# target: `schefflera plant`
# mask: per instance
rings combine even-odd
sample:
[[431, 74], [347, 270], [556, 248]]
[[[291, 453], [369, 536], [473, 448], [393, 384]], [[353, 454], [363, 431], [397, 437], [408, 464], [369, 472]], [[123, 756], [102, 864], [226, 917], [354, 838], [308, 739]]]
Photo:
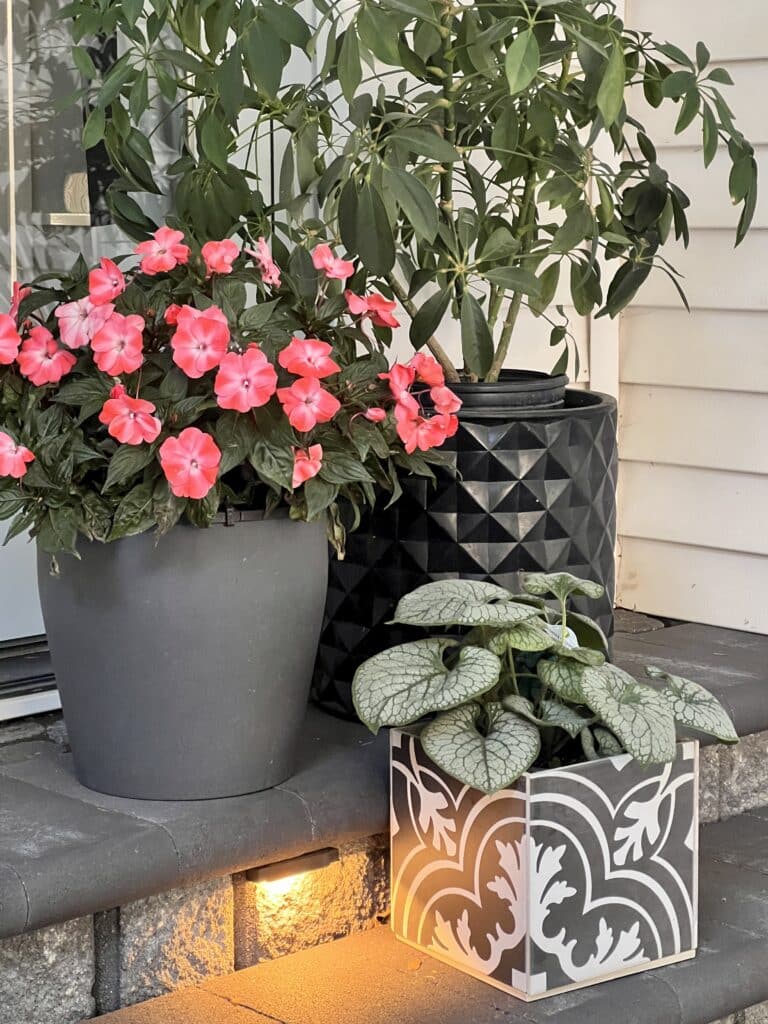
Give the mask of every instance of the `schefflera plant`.
[[627, 753], [645, 767], [675, 759], [678, 728], [711, 735], [728, 744], [739, 740], [728, 714], [716, 698], [696, 682], [647, 666], [648, 682], [641, 682], [607, 660], [608, 644], [596, 622], [568, 608], [571, 595], [601, 596], [602, 586], [566, 573], [531, 573], [523, 579], [523, 594], [515, 595], [496, 584], [464, 580], [442, 581], [425, 585], [400, 599], [393, 622], [442, 630], [441, 634], [395, 646], [365, 661], [356, 672], [352, 695], [359, 718], [375, 733], [383, 726], [405, 727], [429, 718], [418, 733], [425, 752], [440, 768], [463, 783], [489, 794], [508, 786], [529, 769], [542, 770]]

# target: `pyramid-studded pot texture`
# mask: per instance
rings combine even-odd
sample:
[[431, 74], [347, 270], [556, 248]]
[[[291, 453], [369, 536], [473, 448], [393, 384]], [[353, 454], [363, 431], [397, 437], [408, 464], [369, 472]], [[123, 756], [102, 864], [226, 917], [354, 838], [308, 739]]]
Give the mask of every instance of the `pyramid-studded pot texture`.
[[520, 573], [566, 571], [604, 584], [606, 594], [598, 600], [578, 599], [576, 608], [596, 619], [610, 636], [615, 583], [616, 487], [617, 461], [615, 399], [595, 392], [568, 390], [563, 408], [509, 411], [501, 417], [478, 418], [468, 407], [461, 411], [459, 432], [445, 445], [450, 467], [438, 469], [436, 486], [421, 478], [405, 478], [402, 498], [389, 509], [376, 509], [349, 538], [345, 560], [331, 559], [326, 615], [314, 680], [314, 699], [331, 710], [353, 716], [350, 688], [355, 671], [362, 661], [389, 646], [424, 635], [414, 629], [386, 625], [400, 597], [423, 583], [446, 578], [489, 580], [516, 591]]
[[519, 998], [530, 1000], [693, 957], [697, 941], [698, 743], [680, 742], [675, 762], [644, 768], [626, 754], [567, 767], [523, 775], [513, 786], [488, 796], [449, 777], [426, 756], [416, 735], [393, 730], [391, 737], [392, 928], [400, 939]]

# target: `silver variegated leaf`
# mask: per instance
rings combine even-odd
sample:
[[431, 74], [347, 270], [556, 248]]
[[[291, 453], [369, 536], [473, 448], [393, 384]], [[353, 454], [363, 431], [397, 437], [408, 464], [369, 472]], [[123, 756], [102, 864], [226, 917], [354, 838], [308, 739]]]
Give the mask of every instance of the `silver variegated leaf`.
[[579, 643], [576, 634], [566, 625], [564, 630], [561, 623], [551, 623], [546, 626], [547, 630], [556, 642], [561, 648], [570, 649], [579, 648]]
[[505, 709], [513, 712], [526, 718], [538, 724], [534, 705], [529, 699], [517, 694], [509, 694], [503, 698], [502, 704]]
[[497, 655], [482, 648], [471, 646], [462, 647], [456, 662], [450, 669], [444, 662], [445, 651], [456, 645], [450, 639], [428, 638], [393, 647], [369, 659], [360, 666], [355, 675], [352, 688], [353, 701], [360, 720], [375, 732], [384, 725], [401, 726], [413, 723], [428, 713], [455, 707], [490, 690], [498, 681], [501, 665]]
[[425, 727], [421, 734], [421, 742], [426, 753], [439, 767], [461, 782], [487, 793], [491, 793], [510, 785], [529, 768], [539, 753], [540, 737], [538, 728], [513, 713], [505, 711], [501, 704], [491, 703], [484, 708], [490, 723], [486, 733], [478, 729], [477, 719], [482, 712], [478, 705], [464, 705], [442, 713]]
[[601, 597], [605, 591], [602, 585], [593, 581], [581, 579], [567, 572], [559, 573], [530, 573], [525, 576], [522, 583], [523, 588], [527, 593], [537, 596], [551, 594], [559, 600], [563, 601], [572, 594], [581, 594], [594, 599]]
[[488, 643], [488, 647], [501, 657], [508, 648], [526, 652], [537, 652], [549, 649], [555, 645], [556, 641], [545, 623], [539, 617], [533, 617], [516, 625], [505, 628], [494, 635]]
[[667, 685], [660, 693], [670, 707], [676, 721], [686, 728], [714, 736], [723, 743], [738, 743], [738, 737], [730, 717], [720, 702], [707, 690], [699, 684], [686, 678], [670, 674], [653, 666], [647, 666], [646, 671], [650, 677], [665, 681]]
[[578, 704], [585, 703], [581, 685], [584, 666], [575, 661], [559, 658], [555, 660], [542, 659], [538, 662], [536, 668], [539, 679], [563, 699]]
[[515, 603], [507, 590], [494, 584], [479, 581], [461, 580], [448, 580], [425, 584], [400, 599], [395, 612], [393, 622], [426, 627], [458, 625], [471, 626], [509, 626], [536, 616], [536, 608]]
[[600, 726], [595, 726], [593, 731], [601, 755], [605, 757], [612, 757], [624, 753], [624, 748], [621, 743], [611, 731]]
[[599, 667], [586, 667], [582, 675], [581, 686], [585, 702], [619, 738], [628, 752], [643, 766], [671, 761], [675, 756], [676, 733], [674, 717], [670, 707], [658, 691], [637, 681], [623, 670], [612, 664], [605, 664]]
[[572, 737], [576, 737], [584, 727], [594, 723], [594, 716], [585, 711], [565, 705], [558, 701], [545, 699], [541, 701], [541, 721], [542, 725], [558, 727], [564, 730]]
[[605, 657], [601, 651], [588, 648], [565, 646], [561, 644], [556, 644], [553, 650], [562, 658], [575, 661], [582, 665], [596, 667], [602, 665], [605, 661]]

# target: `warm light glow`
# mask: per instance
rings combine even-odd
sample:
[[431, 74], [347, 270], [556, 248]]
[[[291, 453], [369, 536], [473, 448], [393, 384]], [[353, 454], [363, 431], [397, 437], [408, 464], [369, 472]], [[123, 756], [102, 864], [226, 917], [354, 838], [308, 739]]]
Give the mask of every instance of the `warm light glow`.
[[276, 879], [264, 881], [257, 883], [260, 891], [268, 901], [272, 902], [286, 897], [291, 894], [293, 897], [302, 886], [306, 878], [306, 873], [299, 873]]

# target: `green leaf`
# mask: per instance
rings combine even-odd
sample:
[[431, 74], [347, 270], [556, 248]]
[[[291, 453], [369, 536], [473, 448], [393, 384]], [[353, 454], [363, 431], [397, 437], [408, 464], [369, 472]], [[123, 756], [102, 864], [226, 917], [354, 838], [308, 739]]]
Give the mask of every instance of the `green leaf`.
[[600, 584], [593, 581], [581, 579], [570, 573], [528, 573], [523, 579], [522, 584], [524, 592], [537, 596], [544, 596], [551, 594], [559, 600], [564, 601], [572, 594], [580, 594], [593, 599], [599, 599], [604, 594], [604, 587]]
[[112, 541], [143, 532], [155, 525], [153, 510], [153, 495], [154, 481], [147, 481], [136, 486], [122, 499], [114, 514], [112, 527], [108, 540]]
[[617, 119], [622, 108], [626, 73], [626, 66], [621, 39], [617, 38], [613, 44], [597, 95], [596, 102], [606, 127], [610, 128]]
[[719, 141], [718, 136], [718, 131], [716, 119], [710, 106], [706, 103], [703, 108], [703, 121], [702, 125], [703, 141], [703, 154], [705, 167], [709, 167], [716, 155]]
[[510, 785], [531, 766], [540, 751], [540, 736], [538, 728], [513, 713], [505, 711], [501, 704], [491, 702], [481, 709], [479, 705], [464, 705], [442, 713], [422, 731], [420, 739], [425, 753], [442, 769], [461, 782], [486, 793], [491, 793]]
[[344, 97], [348, 103], [352, 102], [362, 79], [362, 70], [357, 36], [353, 28], [350, 28], [344, 33], [339, 54], [337, 73], [339, 82]]
[[555, 645], [557, 639], [546, 628], [543, 622], [536, 617], [532, 617], [511, 627], [503, 629], [493, 635], [488, 643], [488, 648], [501, 657], [509, 648], [527, 652], [537, 652], [547, 650]]
[[668, 98], [678, 99], [692, 89], [696, 87], [696, 78], [692, 71], [681, 70], [674, 72], [664, 79], [662, 86], [663, 95]]
[[724, 68], [719, 67], [714, 69], [705, 77], [710, 81], [720, 84], [730, 86], [734, 84], [733, 80], [729, 72]]
[[493, 284], [503, 288], [528, 295], [538, 296], [540, 290], [540, 284], [535, 275], [528, 271], [517, 267], [500, 267], [487, 271], [484, 276]]
[[547, 726], [561, 728], [574, 738], [580, 733], [583, 728], [594, 722], [594, 716], [582, 710], [570, 707], [557, 701], [545, 699], [541, 701], [541, 723]]
[[244, 86], [240, 47], [236, 44], [220, 67], [217, 75], [221, 104], [230, 121], [236, 119], [243, 104]]
[[515, 603], [507, 590], [492, 583], [466, 580], [444, 580], [423, 585], [405, 596], [399, 601], [392, 621], [396, 623], [424, 626], [464, 625], [469, 626], [487, 625], [496, 626], [510, 626], [537, 615], [537, 608]]
[[384, 275], [391, 271], [395, 258], [395, 249], [392, 231], [384, 203], [378, 192], [367, 181], [358, 189], [354, 181], [350, 180], [344, 186], [340, 199], [339, 220], [341, 237], [348, 251], [359, 255], [366, 268], [373, 274]]
[[375, 734], [381, 726], [404, 726], [414, 722], [431, 712], [453, 708], [488, 691], [498, 682], [501, 664], [496, 656], [480, 647], [466, 646], [446, 666], [446, 657], [456, 646], [452, 640], [429, 638], [393, 647], [365, 661], [355, 673], [352, 690], [353, 701], [359, 717]]
[[479, 262], [493, 262], [510, 258], [518, 251], [520, 244], [508, 227], [500, 226], [492, 231], [483, 246], [477, 258]]
[[276, 2], [271, 1], [260, 4], [260, 11], [279, 37], [286, 42], [301, 49], [305, 50], [309, 42], [311, 35], [310, 29], [297, 10], [280, 0]]
[[77, 70], [86, 78], [90, 80], [97, 78], [98, 72], [88, 51], [85, 46], [73, 46], [71, 51]]
[[465, 291], [461, 299], [461, 312], [460, 317], [462, 350], [465, 367], [480, 378], [484, 378], [490, 369], [494, 355], [494, 347], [493, 340], [486, 316], [477, 300], [470, 291]]
[[416, 125], [397, 128], [387, 136], [387, 142], [397, 143], [406, 147], [417, 154], [440, 163], [450, 163], [459, 160], [460, 156], [457, 150], [431, 127]]
[[309, 480], [303, 485], [308, 517], [311, 520], [316, 518], [336, 500], [338, 490], [337, 486], [329, 483], [318, 477]]
[[409, 335], [412, 345], [417, 349], [421, 348], [432, 336], [439, 326], [448, 307], [451, 297], [451, 288], [447, 288], [434, 294], [427, 299], [419, 309], [411, 322]]
[[519, 119], [517, 110], [512, 100], [507, 100], [492, 130], [491, 137], [491, 146], [498, 161], [503, 164], [507, 163], [514, 156], [519, 140]]
[[386, 185], [390, 188], [399, 207], [419, 238], [432, 243], [437, 235], [439, 219], [435, 199], [422, 182], [412, 174], [397, 168], [384, 167], [384, 178]]
[[536, 670], [539, 679], [559, 696], [565, 700], [578, 704], [584, 704], [585, 700], [582, 688], [582, 680], [585, 667], [577, 662], [562, 659], [554, 660], [542, 659], [537, 663]]
[[229, 132], [214, 111], [209, 111], [200, 128], [200, 143], [204, 156], [219, 170], [226, 171], [228, 160], [228, 152], [232, 139]]
[[579, 202], [568, 211], [566, 219], [556, 232], [550, 246], [550, 251], [554, 253], [568, 253], [581, 244], [584, 239], [593, 237], [595, 229], [594, 216], [585, 202]]
[[437, 19], [430, 3], [426, 0], [382, 0], [383, 7], [402, 12], [418, 19], [433, 23], [437, 23]]
[[105, 113], [103, 107], [94, 107], [89, 114], [84, 126], [82, 136], [82, 142], [84, 149], [88, 149], [94, 146], [104, 138], [105, 126]]
[[711, 55], [709, 50], [703, 42], [699, 41], [696, 46], [696, 62], [698, 70], [701, 71], [706, 67], [710, 60]]
[[277, 94], [281, 82], [283, 67], [283, 57], [281, 39], [265, 21], [254, 20], [244, 38], [244, 55], [246, 66], [253, 81], [259, 89], [273, 97]]
[[511, 94], [515, 95], [525, 90], [535, 78], [538, 71], [540, 60], [540, 51], [538, 41], [532, 29], [526, 29], [518, 34], [507, 52], [505, 60], [505, 71], [509, 88]]
[[552, 302], [557, 288], [560, 272], [560, 260], [550, 264], [539, 276], [539, 294], [529, 300], [529, 306], [534, 315], [541, 315], [549, 306]]
[[143, 445], [120, 445], [110, 459], [106, 480], [103, 489], [104, 494], [114, 487], [127, 481], [140, 472], [154, 460], [154, 450], [151, 446]]
[[666, 687], [659, 692], [671, 709], [676, 721], [685, 728], [712, 735], [722, 742], [729, 743], [738, 743], [738, 737], [730, 717], [720, 702], [707, 690], [698, 683], [679, 676], [670, 674], [653, 666], [648, 666], [645, 671], [649, 677], [665, 681]]
[[671, 707], [660, 693], [650, 687], [638, 682], [617, 666], [606, 663], [598, 668], [586, 667], [582, 676], [581, 685], [586, 704], [599, 715], [625, 746], [626, 750], [643, 766], [667, 762], [674, 760], [676, 748], [675, 722]]

